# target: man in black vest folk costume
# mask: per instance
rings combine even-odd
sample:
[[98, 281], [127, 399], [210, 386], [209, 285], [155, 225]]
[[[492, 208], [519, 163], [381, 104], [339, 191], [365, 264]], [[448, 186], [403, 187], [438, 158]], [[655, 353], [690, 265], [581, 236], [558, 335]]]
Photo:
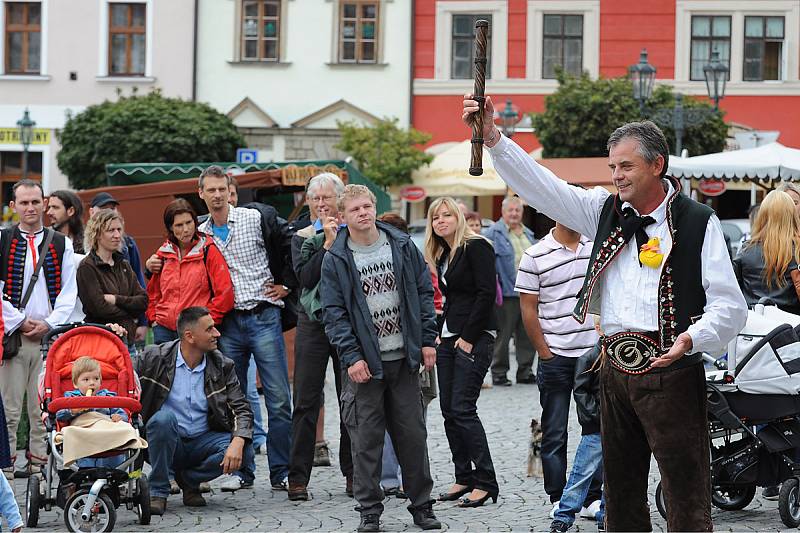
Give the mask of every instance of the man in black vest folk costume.
[[[43, 226], [44, 201], [42, 186], [37, 182], [25, 179], [16, 183], [13, 188], [13, 199], [9, 205], [19, 218], [19, 223], [3, 231], [0, 240], [0, 279], [3, 283], [2, 294], [2, 309], [6, 336], [12, 337], [17, 331], [20, 342], [17, 354], [11, 358], [13, 350], [6, 350], [0, 369], [0, 389], [6, 413], [11, 453], [15, 457], [17, 445], [17, 429], [23, 408], [23, 399], [26, 393], [30, 432], [27, 473], [38, 471], [46, 459], [45, 433], [38, 402], [38, 378], [42, 368], [39, 340], [52, 328], [67, 322], [75, 306], [77, 294], [72, 242], [62, 234]], [[37, 263], [41, 265], [35, 278], [34, 273]], [[31, 279], [35, 279], [32, 290], [28, 291]]]
[[[669, 153], [667, 140], [656, 125], [648, 121], [625, 124], [612, 133], [608, 141], [609, 163], [617, 195], [599, 187], [589, 190], [572, 187], [528, 156], [520, 147], [501, 135], [493, 123], [491, 98], [486, 99], [483, 138], [498, 173], [525, 201], [544, 214], [594, 240], [589, 267], [573, 316], [581, 321], [587, 312], [600, 315], [605, 356], [601, 370], [601, 429], [606, 489], [606, 527], [612, 531], [651, 531], [647, 494], [651, 452], [655, 456], [661, 474], [667, 509], [667, 528], [672, 531], [711, 531], [709, 452], [706, 412], [705, 378], [701, 352], [721, 353], [745, 324], [747, 308], [733, 273], [720, 224], [711, 209], [681, 194], [679, 181], [666, 177]], [[470, 94], [465, 97], [462, 117], [468, 124], [479, 106]]]

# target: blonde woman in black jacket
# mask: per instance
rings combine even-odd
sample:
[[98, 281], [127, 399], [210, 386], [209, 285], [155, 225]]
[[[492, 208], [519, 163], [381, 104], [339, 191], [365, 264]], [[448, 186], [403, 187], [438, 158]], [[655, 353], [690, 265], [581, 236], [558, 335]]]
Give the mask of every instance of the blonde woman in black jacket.
[[484, 429], [477, 413], [476, 405], [484, 378], [491, 363], [496, 327], [494, 309], [496, 294], [495, 256], [491, 242], [469, 230], [463, 215], [453, 199], [445, 196], [434, 201], [428, 210], [425, 250], [426, 259], [437, 268], [439, 283], [444, 299], [443, 313], [439, 319], [440, 344], [437, 349], [437, 368], [440, 404], [455, 469], [455, 482], [448, 492], [440, 494], [439, 501], [456, 500], [465, 495], [459, 507], [479, 507], [489, 499], [496, 503], [499, 490]]

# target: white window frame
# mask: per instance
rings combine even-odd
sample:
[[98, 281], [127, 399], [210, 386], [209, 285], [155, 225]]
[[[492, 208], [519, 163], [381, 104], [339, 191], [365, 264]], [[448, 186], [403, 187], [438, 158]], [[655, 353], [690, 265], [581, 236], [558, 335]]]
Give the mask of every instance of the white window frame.
[[465, 80], [451, 80], [452, 44], [452, 22], [454, 14], [475, 14], [486, 13], [492, 15], [491, 72], [491, 77], [486, 80], [507, 80], [508, 32], [508, 6], [506, 0], [491, 0], [476, 2], [462, 1], [436, 1], [435, 58], [434, 78], [438, 80], [448, 80], [457, 83]]
[[331, 3], [332, 11], [332, 38], [331, 42], [329, 66], [336, 66], [360, 68], [379, 67], [385, 66], [386, 49], [387, 15], [388, 8], [386, 4], [395, 0], [374, 0], [379, 4], [377, 32], [378, 30], [378, 38], [376, 42], [377, 49], [376, 62], [370, 62], [361, 63], [353, 62], [340, 62], [339, 57], [339, 45], [340, 23], [341, 3], [346, 0], [325, 0]]
[[[707, 0], [678, 0], [676, 4], [675, 43], [675, 89], [692, 94], [707, 94], [704, 80], [690, 81], [691, 17], [706, 15], [712, 16], [727, 15], [731, 17], [731, 45], [730, 80], [727, 84], [726, 95], [741, 95], [754, 94], [763, 95], [800, 94], [800, 80], [798, 76], [798, 50], [800, 35], [800, 2], [793, 0], [727, 0], [723, 2]], [[782, 50], [782, 80], [743, 81], [744, 39], [744, 24], [745, 16], [780, 16], [784, 18], [784, 38]]]
[[[48, 50], [48, 25], [49, 21], [48, 12], [48, 0], [0, 0], [0, 75], [6, 79], [11, 78], [23, 80], [49, 79], [48, 72], [47, 52]], [[5, 74], [5, 45], [6, 41], [5, 28], [5, 20], [6, 4], [11, 3], [30, 3], [38, 1], [41, 5], [40, 44], [40, 70], [39, 74], [28, 75], [22, 74]]]
[[527, 0], [526, 54], [526, 79], [539, 82], [557, 84], [556, 80], [543, 78], [543, 36], [544, 14], [583, 15], [583, 63], [582, 70], [587, 71], [592, 78], [597, 78], [599, 73], [600, 15], [600, 0]]
[[[152, 81], [153, 75], [152, 68], [153, 62], [154, 20], [155, 16], [154, 7], [154, 0], [98, 0], [99, 24], [99, 32], [98, 36], [99, 46], [99, 60], [97, 77], [111, 81], [126, 81], [141, 82]], [[146, 18], [145, 25], [146, 37], [145, 44], [146, 48], [144, 76], [134, 76], [136, 77], [110, 75], [108, 66], [109, 40], [109, 6], [113, 3], [138, 3], [146, 5]]]

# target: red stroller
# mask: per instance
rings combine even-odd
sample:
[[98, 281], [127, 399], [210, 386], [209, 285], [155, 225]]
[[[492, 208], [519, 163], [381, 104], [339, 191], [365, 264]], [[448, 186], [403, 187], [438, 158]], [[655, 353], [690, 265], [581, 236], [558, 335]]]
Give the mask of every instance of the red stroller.
[[[27, 527], [37, 527], [40, 509], [50, 510], [54, 504], [64, 509], [64, 521], [69, 531], [83, 531], [102, 532], [112, 531], [116, 520], [116, 508], [123, 504], [129, 509], [137, 511], [139, 524], [146, 525], [150, 522], [149, 488], [146, 476], [135, 466], [142, 450], [116, 450], [94, 455], [93, 458], [125, 454], [124, 462], [116, 468], [79, 468], [74, 464], [68, 468], [63, 467], [63, 444], [56, 442], [56, 435], [63, 424], [56, 419], [56, 413], [61, 409], [104, 408], [115, 407], [125, 409], [131, 423], [138, 433], [141, 423], [138, 384], [127, 348], [117, 335], [102, 325], [70, 324], [53, 329], [42, 340], [42, 351], [45, 367], [40, 397], [47, 434], [48, 461], [42, 477], [34, 476], [29, 477], [26, 495], [25, 518]], [[116, 397], [98, 396], [64, 398], [63, 393], [74, 388], [71, 379], [72, 363], [81, 355], [90, 355], [100, 362], [103, 387], [116, 393]]]

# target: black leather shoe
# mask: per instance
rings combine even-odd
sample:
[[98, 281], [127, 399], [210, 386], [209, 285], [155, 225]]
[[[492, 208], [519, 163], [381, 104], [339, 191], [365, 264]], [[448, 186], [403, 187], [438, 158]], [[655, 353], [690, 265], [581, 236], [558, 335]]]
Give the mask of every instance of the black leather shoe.
[[464, 508], [473, 508], [483, 506], [486, 501], [491, 498], [493, 503], [496, 503], [497, 499], [497, 494], [492, 494], [487, 492], [484, 496], [476, 500], [472, 500], [466, 496], [457, 506]]
[[463, 496], [463, 495], [467, 494], [472, 491], [472, 487], [468, 486], [464, 488], [455, 492], [444, 492], [439, 494], [438, 501], [453, 501], [457, 500]]
[[418, 507], [410, 506], [407, 508], [412, 515], [414, 524], [425, 530], [441, 529], [441, 524], [438, 520], [433, 512], [432, 505], [433, 501]]
[[493, 385], [496, 386], [512, 386], [513, 384], [508, 378], [504, 377], [503, 378], [493, 379]]
[[362, 514], [360, 523], [357, 529], [358, 532], [377, 532], [381, 531], [380, 522], [380, 514]]
[[518, 378], [516, 382], [519, 384], [535, 384], [536, 382], [536, 375], [531, 375], [531, 376], [524, 378]]

